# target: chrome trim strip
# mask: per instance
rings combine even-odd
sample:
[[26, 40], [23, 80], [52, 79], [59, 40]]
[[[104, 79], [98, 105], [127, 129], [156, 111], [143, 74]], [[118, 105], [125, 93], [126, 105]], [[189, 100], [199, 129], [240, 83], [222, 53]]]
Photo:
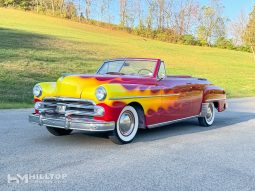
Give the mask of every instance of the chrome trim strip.
[[96, 105], [94, 101], [86, 99], [73, 98], [63, 97], [46, 97], [42, 100], [45, 101], [51, 101], [53, 100], [57, 102], [60, 101], [64, 101], [79, 102], [88, 102], [94, 105]]
[[124, 62], [129, 60], [136, 61], [155, 61], [155, 63], [154, 72], [155, 70], [157, 62], [156, 64], [156, 61], [159, 59], [147, 58], [117, 58], [115, 59], [111, 59], [103, 61], [102, 65], [100, 66], [96, 72], [97, 75], [101, 75], [103, 74], [99, 74], [99, 72], [105, 63], [110, 62], [118, 61], [122, 61]]
[[117, 58], [113, 59], [105, 60], [104, 62], [120, 61], [123, 61], [121, 60], [126, 61], [130, 61], [128, 60], [134, 61], [132, 60], [137, 61], [156, 61], [159, 59], [153, 58]]
[[38, 110], [40, 114], [50, 113], [51, 114], [55, 114], [56, 113], [55, 109], [51, 108], [41, 108]]
[[179, 93], [175, 93], [177, 94], [169, 94], [161, 95], [161, 97], [165, 97], [178, 96], [181, 94]]
[[68, 110], [68, 109], [63, 112], [59, 112], [54, 109], [50, 108], [43, 108], [39, 109], [39, 113], [42, 114], [48, 113], [48, 112], [52, 114], [64, 114], [66, 116], [74, 115], [87, 116], [103, 116], [104, 114], [104, 112], [101, 114], [95, 111], [95, 110], [103, 108], [99, 106], [94, 106], [94, 111], [92, 112], [88, 112], [73, 110]]
[[64, 104], [69, 108], [74, 108], [87, 109], [93, 109], [97, 106], [86, 106], [79, 104]]
[[120, 97], [114, 97], [108, 99], [110, 100], [115, 100], [130, 99], [135, 99], [146, 98], [161, 97], [167, 97], [178, 96], [181, 94], [167, 94], [163, 95], [157, 95], [143, 96], [130, 96], [124, 97], [126, 96]]
[[56, 107], [58, 105], [50, 102], [41, 102], [42, 105], [52, 107]]
[[67, 129], [76, 130], [89, 131], [98, 132], [102, 132], [111, 131], [115, 129], [115, 122], [108, 122], [96, 120], [91, 120], [87, 121], [85, 120], [83, 121], [74, 119], [64, 118], [48, 118], [41, 115], [36, 114], [33, 114], [29, 115], [29, 122], [37, 124], [43, 126], [49, 126], [57, 128]]
[[226, 98], [223, 98], [219, 99], [209, 99], [205, 101], [207, 102], [217, 101], [226, 100]]
[[165, 122], [155, 124], [151, 125], [148, 125], [148, 128], [154, 128], [167, 125], [178, 122], [189, 119], [197, 117], [199, 117], [199, 115], [195, 115], [195, 116], [188, 117], [175, 120], [173, 120]]
[[94, 109], [95, 107], [99, 107], [97, 106], [92, 105], [94, 106], [88, 106], [80, 104], [73, 104], [57, 103], [45, 102], [41, 102], [41, 104], [45, 106], [52, 107], [61, 106], [59, 105], [67, 106], [69, 108], [73, 108], [88, 109]]
[[62, 113], [66, 115], [64, 116], [76, 115], [85, 116], [89, 116], [93, 117], [94, 116], [103, 116], [101, 115], [96, 114], [98, 113], [92, 112], [85, 112], [73, 110], [66, 110], [65, 113]]

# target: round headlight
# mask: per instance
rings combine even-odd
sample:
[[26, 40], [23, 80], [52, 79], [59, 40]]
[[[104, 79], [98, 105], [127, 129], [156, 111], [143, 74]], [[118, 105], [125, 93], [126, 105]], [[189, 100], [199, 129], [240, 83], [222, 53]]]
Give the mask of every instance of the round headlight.
[[37, 97], [40, 97], [42, 93], [42, 89], [40, 85], [35, 85], [33, 89], [33, 95]]
[[100, 101], [104, 100], [105, 99], [107, 94], [105, 88], [100, 86], [100, 88], [99, 86], [96, 90], [96, 98]]

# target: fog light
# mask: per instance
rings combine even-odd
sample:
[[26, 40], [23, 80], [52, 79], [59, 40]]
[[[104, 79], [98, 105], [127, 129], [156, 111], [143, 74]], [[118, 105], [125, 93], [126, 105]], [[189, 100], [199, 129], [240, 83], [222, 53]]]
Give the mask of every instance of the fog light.
[[43, 106], [42, 102], [36, 102], [34, 106], [34, 109], [37, 110], [41, 109]]
[[104, 108], [100, 106], [95, 106], [94, 111], [94, 113], [98, 116], [103, 116], [105, 112]]

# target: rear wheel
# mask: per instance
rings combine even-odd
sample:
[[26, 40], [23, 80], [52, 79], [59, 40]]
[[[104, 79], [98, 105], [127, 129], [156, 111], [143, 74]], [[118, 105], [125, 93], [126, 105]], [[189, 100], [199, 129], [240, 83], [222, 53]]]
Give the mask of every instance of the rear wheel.
[[69, 130], [58, 128], [47, 126], [46, 125], [47, 130], [52, 134], [56, 136], [58, 136], [69, 135], [72, 131], [73, 130]]
[[213, 103], [209, 103], [207, 110], [207, 115], [206, 113], [205, 117], [198, 117], [199, 124], [202, 126], [207, 127], [211, 126], [213, 124], [215, 117], [215, 108]]
[[126, 144], [132, 142], [134, 138], [137, 133], [139, 125], [139, 118], [138, 114], [137, 109], [131, 106], [126, 106], [121, 112], [117, 122], [114, 130], [110, 136], [109, 137], [114, 143], [119, 144]]

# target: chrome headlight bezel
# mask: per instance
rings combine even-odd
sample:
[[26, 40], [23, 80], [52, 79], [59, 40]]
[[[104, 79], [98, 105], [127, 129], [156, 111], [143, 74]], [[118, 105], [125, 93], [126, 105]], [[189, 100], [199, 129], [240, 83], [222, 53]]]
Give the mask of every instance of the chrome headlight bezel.
[[96, 97], [99, 101], [102, 101], [106, 98], [107, 94], [106, 89], [103, 87], [101, 86], [97, 88], [95, 93]]
[[37, 84], [37, 85], [34, 86], [33, 91], [33, 95], [36, 97], [40, 97], [42, 94], [42, 90], [41, 86]]

